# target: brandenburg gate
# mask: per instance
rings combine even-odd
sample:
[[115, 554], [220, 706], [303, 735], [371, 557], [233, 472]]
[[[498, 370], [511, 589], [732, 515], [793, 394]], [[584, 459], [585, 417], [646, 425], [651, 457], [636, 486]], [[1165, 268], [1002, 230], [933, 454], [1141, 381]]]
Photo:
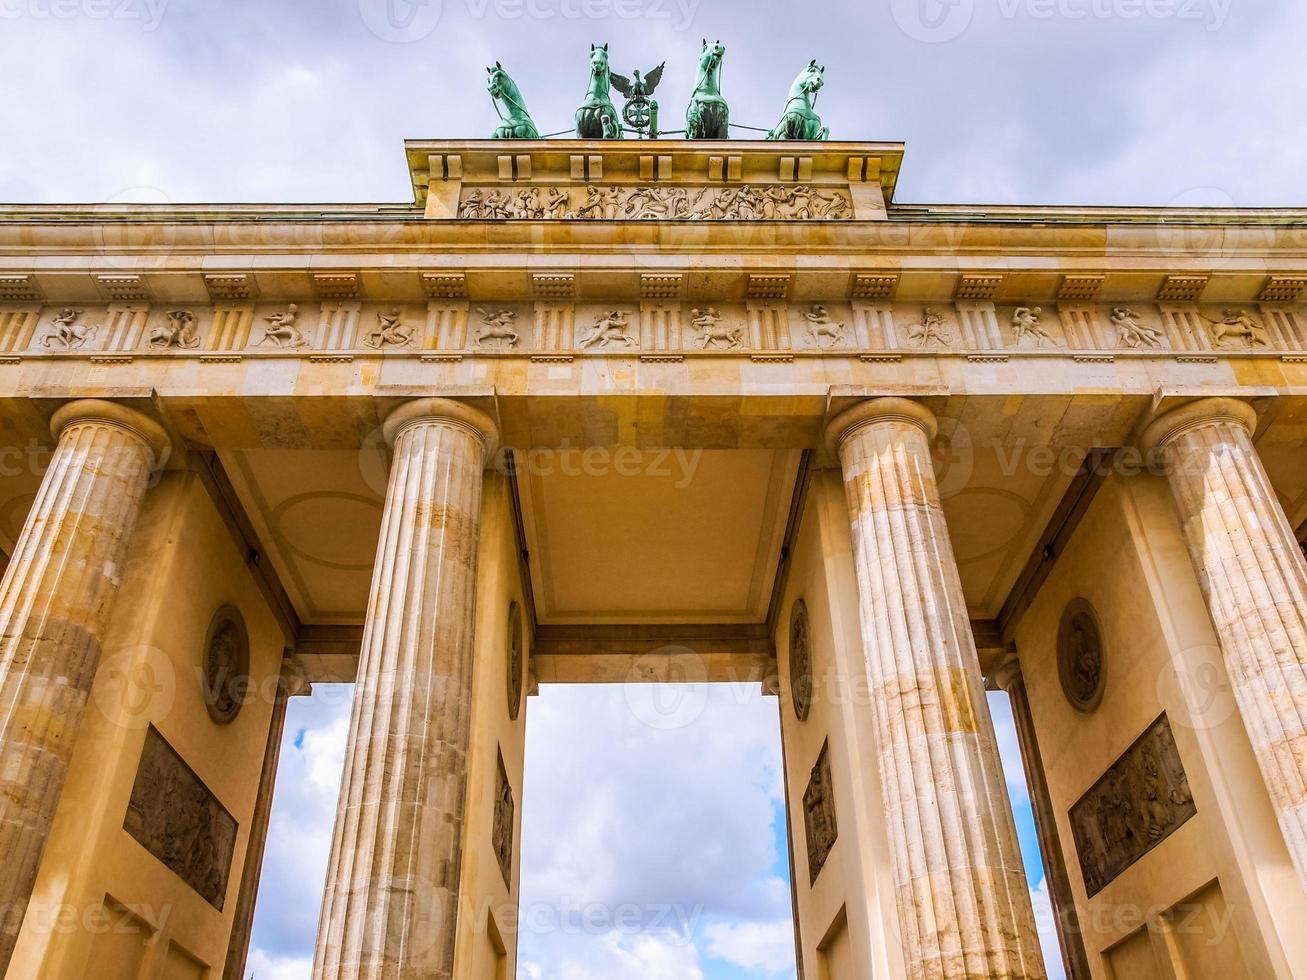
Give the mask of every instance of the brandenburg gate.
[[524, 733], [531, 692], [547, 683], [689, 680], [753, 682], [780, 700], [798, 959], [804, 980], [1045, 976], [985, 689], [1010, 695], [1068, 976], [1079, 978], [1307, 977], [1307, 566], [1307, 212], [896, 204], [902, 145], [781, 138], [410, 141], [411, 205], [11, 206], [0, 209], [0, 544], [8, 560], [0, 593], [0, 969], [10, 978], [242, 978], [287, 701], [320, 681], [357, 683], [313, 975], [323, 978], [506, 978], [514, 975]]

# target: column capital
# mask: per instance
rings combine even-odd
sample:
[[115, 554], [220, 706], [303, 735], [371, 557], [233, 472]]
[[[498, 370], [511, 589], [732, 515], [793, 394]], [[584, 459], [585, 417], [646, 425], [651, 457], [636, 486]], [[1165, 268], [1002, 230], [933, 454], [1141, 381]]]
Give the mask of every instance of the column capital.
[[160, 466], [167, 458], [171, 442], [163, 427], [139, 411], [112, 401], [97, 399], [82, 399], [62, 405], [51, 418], [50, 429], [56, 440], [69, 428], [78, 424], [95, 424], [111, 426], [124, 430], [140, 441], [152, 453], [151, 467]]
[[1251, 435], [1256, 427], [1257, 419], [1255, 410], [1246, 402], [1226, 397], [1209, 397], [1192, 401], [1164, 412], [1147, 424], [1140, 441], [1143, 449], [1165, 448], [1168, 444], [1186, 433], [1208, 425], [1227, 424], [1241, 427]]
[[992, 690], [1001, 690], [1011, 695], [1013, 687], [1023, 680], [1022, 667], [1015, 651], [1008, 653], [1001, 663], [990, 672], [987, 687]]
[[938, 430], [938, 424], [932, 411], [917, 401], [894, 396], [885, 396], [866, 400], [858, 403], [840, 413], [826, 426], [825, 437], [828, 448], [837, 453], [840, 447], [857, 431], [867, 426], [885, 423], [905, 423], [917, 426], [925, 433], [928, 442], [933, 440]]
[[477, 436], [483, 444], [486, 458], [491, 456], [498, 447], [499, 434], [496, 424], [487, 414], [465, 403], [440, 397], [429, 397], [409, 401], [399, 406], [388, 415], [383, 424], [383, 431], [387, 441], [393, 445], [402, 431], [416, 424], [441, 424], [458, 426], [467, 429]]

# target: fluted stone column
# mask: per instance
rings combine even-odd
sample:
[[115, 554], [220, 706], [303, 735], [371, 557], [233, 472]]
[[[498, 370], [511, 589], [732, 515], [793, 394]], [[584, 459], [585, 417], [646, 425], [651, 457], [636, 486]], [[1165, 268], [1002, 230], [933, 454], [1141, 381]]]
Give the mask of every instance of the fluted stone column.
[[481, 412], [457, 402], [434, 398], [405, 403], [385, 421], [385, 432], [394, 453], [374, 572], [314, 965], [314, 977], [323, 980], [379, 980], [386, 978], [446, 980], [452, 976], [462, 846], [467, 754], [469, 740], [476, 568], [484, 464], [497, 437], [492, 421]]
[[862, 634], [872, 688], [872, 702], [892, 854], [891, 860], [908, 972], [911, 978], [1041, 978], [1045, 976], [1032, 910], [961, 585], [939, 499], [929, 451], [937, 423], [926, 407], [901, 398], [880, 398], [858, 404], [836, 418], [827, 429], [828, 442], [839, 452], [850, 515]]
[[60, 797], [82, 715], [101, 655], [101, 645], [130, 540], [152, 470], [160, 461], [168, 440], [160, 426], [139, 413], [111, 402], [84, 400], [62, 406], [51, 421], [58, 443], [0, 586], [0, 915], [0, 976], [8, 968]]
[[1249, 404], [1226, 398], [1207, 398], [1179, 407], [1155, 419], [1144, 432], [1144, 448], [1160, 450], [1185, 538], [1218, 637], [1238, 705], [1300, 881], [1307, 888], [1307, 563], [1252, 443], [1257, 417]]
[[1090, 980], [1091, 974], [1074, 896], [1057, 827], [1057, 814], [1051, 799], [1025, 681], [1019, 657], [1013, 652], [989, 675], [993, 686], [1005, 692], [1009, 698], [1041, 853], [1065, 971], [1069, 980]]

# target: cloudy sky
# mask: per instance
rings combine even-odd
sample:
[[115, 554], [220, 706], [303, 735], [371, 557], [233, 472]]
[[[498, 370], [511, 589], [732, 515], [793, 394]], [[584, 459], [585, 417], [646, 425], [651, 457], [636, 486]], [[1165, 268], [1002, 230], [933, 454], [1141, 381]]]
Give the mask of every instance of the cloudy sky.
[[[775, 123], [792, 77], [813, 57], [828, 69], [819, 108], [836, 138], [905, 140], [909, 149], [897, 199], [910, 202], [1304, 205], [1307, 5], [1294, 0], [564, 0], [0, 0], [0, 56], [6, 88], [0, 102], [0, 200], [12, 202], [404, 201], [408, 194], [403, 138], [488, 136], [497, 120], [484, 92], [485, 66], [499, 60], [519, 82], [542, 133], [567, 128], [584, 90], [588, 44], [607, 41], [621, 72], [669, 62], [659, 96], [665, 127], [674, 127], [690, 90], [701, 37], [720, 38], [727, 46], [724, 87], [736, 122], [765, 128]], [[524, 901], [549, 904], [562, 893], [606, 902], [671, 905], [689, 914], [645, 921], [641, 931], [531, 931], [522, 938], [522, 977], [546, 980], [731, 979], [792, 977], [775, 703], [719, 687], [705, 694], [697, 722], [670, 731], [641, 723], [633, 689], [546, 689], [531, 703], [524, 848]], [[322, 687], [290, 712], [252, 963], [258, 980], [300, 980], [307, 975], [347, 722], [348, 690]], [[1042, 886], [1009, 723], [999, 702], [996, 712], [1028, 865], [1040, 905]]]

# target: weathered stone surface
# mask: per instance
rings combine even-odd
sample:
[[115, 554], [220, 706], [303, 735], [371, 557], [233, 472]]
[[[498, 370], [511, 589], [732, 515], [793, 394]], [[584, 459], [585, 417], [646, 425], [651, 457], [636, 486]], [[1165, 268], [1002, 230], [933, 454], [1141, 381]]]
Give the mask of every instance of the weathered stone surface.
[[1307, 887], [1307, 562], [1270, 483], [1252, 440], [1257, 415], [1249, 404], [1229, 398], [1209, 398], [1190, 403], [1159, 416], [1145, 431], [1144, 444], [1161, 450], [1190, 555], [1220, 641], [1236, 699], [1300, 881]]
[[477, 546], [484, 463], [496, 437], [493, 423], [480, 412], [458, 403], [436, 398], [408, 402], [387, 418], [385, 431], [395, 448], [374, 573], [314, 965], [314, 978], [451, 978], [453, 969], [469, 737]]
[[237, 829], [236, 820], [157, 729], [151, 727], [147, 733], [123, 825], [129, 834], [219, 911], [223, 910]]
[[64, 405], [51, 421], [59, 442], [0, 586], [0, 856], [0, 909], [6, 910], [0, 928], [0, 973], [8, 966], [62, 789], [78, 727], [100, 657], [103, 636], [128, 544], [151, 471], [168, 440], [161, 429], [146, 417], [113, 403], [91, 400]]
[[938, 495], [929, 451], [937, 422], [920, 404], [898, 398], [880, 398], [857, 404], [830, 423], [827, 437], [840, 456], [851, 523], [863, 638], [872, 686], [872, 698], [906, 965], [912, 978], [960, 977], [1041, 978], [1045, 975], [1033, 915], [960, 583]]

